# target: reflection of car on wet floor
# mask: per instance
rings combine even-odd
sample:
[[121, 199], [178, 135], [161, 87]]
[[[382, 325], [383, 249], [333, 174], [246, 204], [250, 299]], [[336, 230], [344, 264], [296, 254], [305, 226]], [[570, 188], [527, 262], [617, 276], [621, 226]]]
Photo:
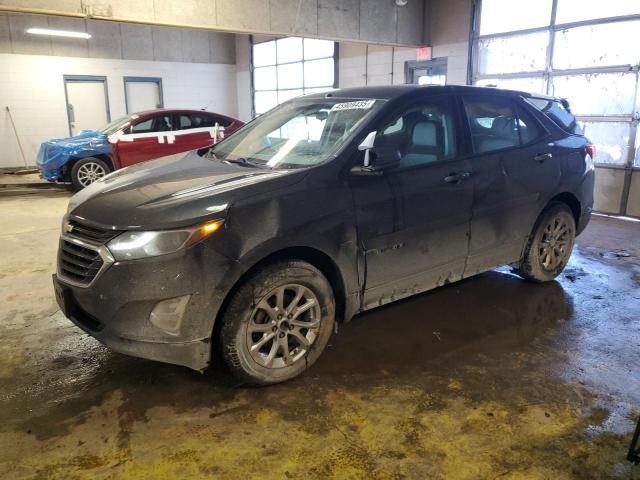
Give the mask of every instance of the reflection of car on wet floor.
[[229, 136], [242, 126], [243, 122], [224, 115], [204, 111], [160, 109], [136, 113], [117, 119], [98, 131], [86, 130], [75, 136], [62, 139], [52, 139], [42, 144], [37, 155], [37, 165], [43, 178], [50, 181], [72, 182], [77, 189], [83, 188], [114, 170], [148, 160], [201, 148], [213, 144], [215, 137]]

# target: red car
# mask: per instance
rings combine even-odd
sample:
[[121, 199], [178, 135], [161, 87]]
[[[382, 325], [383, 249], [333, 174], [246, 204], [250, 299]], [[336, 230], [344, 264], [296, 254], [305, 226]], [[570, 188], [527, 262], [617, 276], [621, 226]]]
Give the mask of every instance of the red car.
[[213, 144], [219, 138], [228, 136], [244, 125], [242, 121], [220, 114], [196, 110], [160, 109], [136, 113], [117, 119], [98, 131], [84, 131], [74, 137], [50, 140], [42, 144], [38, 153], [37, 164], [43, 178], [50, 181], [70, 181], [80, 190], [114, 170], [145, 161], [165, 156], [197, 149]]

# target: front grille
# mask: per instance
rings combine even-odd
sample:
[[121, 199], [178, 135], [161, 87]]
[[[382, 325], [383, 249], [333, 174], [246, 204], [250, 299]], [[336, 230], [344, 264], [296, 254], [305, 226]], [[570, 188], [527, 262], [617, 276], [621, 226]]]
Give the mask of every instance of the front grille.
[[98, 251], [90, 248], [73, 243], [63, 238], [60, 241], [58, 260], [59, 273], [66, 278], [82, 285], [88, 285], [92, 281], [103, 266], [104, 262]]
[[83, 224], [69, 218], [68, 223], [71, 228], [68, 230], [71, 235], [80, 239], [104, 244], [115, 237], [122, 232], [115, 230], [110, 230], [93, 227]]

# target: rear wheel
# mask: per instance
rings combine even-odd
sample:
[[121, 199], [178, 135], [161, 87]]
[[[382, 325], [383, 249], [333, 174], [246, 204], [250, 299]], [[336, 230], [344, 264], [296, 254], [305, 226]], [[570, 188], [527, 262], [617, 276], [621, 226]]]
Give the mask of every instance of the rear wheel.
[[297, 376], [316, 361], [328, 343], [335, 320], [335, 301], [331, 286], [322, 273], [309, 263], [298, 260], [275, 262], [261, 269], [245, 281], [234, 294], [223, 315], [219, 339], [223, 358], [233, 374], [245, 384], [263, 385], [281, 382]]
[[565, 267], [571, 255], [575, 239], [576, 231], [575, 219], [572, 212], [566, 204], [558, 202], [552, 202], [542, 213], [538, 219], [525, 249], [524, 256], [517, 271], [524, 279], [540, 282], [551, 281], [559, 275]]
[[77, 161], [73, 166], [71, 172], [71, 179], [75, 188], [79, 190], [86, 187], [92, 183], [107, 175], [111, 170], [107, 164], [107, 163], [100, 159], [93, 157], [88, 157]]

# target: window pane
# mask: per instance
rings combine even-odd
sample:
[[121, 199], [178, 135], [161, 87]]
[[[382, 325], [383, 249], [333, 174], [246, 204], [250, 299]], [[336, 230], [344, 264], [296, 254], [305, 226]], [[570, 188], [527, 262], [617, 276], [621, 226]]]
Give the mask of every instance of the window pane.
[[480, 40], [478, 45], [479, 53], [479, 74], [485, 74], [524, 72], [545, 70], [546, 51], [548, 44], [548, 32], [539, 32], [525, 35], [518, 35]]
[[487, 79], [487, 78], [477, 81], [475, 85], [488, 87], [488, 86], [521, 91], [532, 93], [546, 93], [546, 88], [544, 79], [541, 77], [528, 77], [526, 78], [507, 79], [501, 78]]
[[304, 60], [313, 59], [326, 57], [330, 57], [334, 55], [334, 42], [325, 40], [311, 39], [304, 38]]
[[630, 14], [636, 14], [640, 13], [640, 1], [636, 0], [558, 0], [558, 4], [556, 18], [556, 23], [565, 23], [600, 18], [620, 16]]
[[282, 65], [278, 65], [277, 69], [278, 73], [278, 89], [303, 88], [303, 75], [302, 62], [298, 63], [288, 64]]
[[553, 77], [552, 82], [554, 96], [565, 98], [569, 101], [572, 112], [577, 115], [602, 115], [631, 114], [633, 111], [636, 77], [635, 73], [615, 73], [611, 74], [596, 74]]
[[634, 166], [640, 168], [640, 126], [638, 126], [636, 131], [635, 144], [635, 151], [633, 163]]
[[483, 153], [518, 146], [520, 142], [516, 117], [511, 100], [504, 98], [474, 96], [464, 97], [464, 104], [472, 136], [473, 149], [477, 153]]
[[530, 0], [482, 0], [481, 7], [481, 13], [480, 34], [483, 35], [545, 26], [550, 24], [552, 0], [537, 0], [534, 7]]
[[531, 143], [542, 136], [543, 132], [538, 124], [528, 112], [521, 107], [518, 107], [518, 128], [520, 136], [520, 140], [522, 144], [527, 144]]
[[259, 68], [254, 68], [254, 86], [255, 90], [272, 90], [277, 88], [276, 71], [276, 67], [263, 67]]
[[595, 162], [610, 164], [623, 165], [627, 162], [630, 128], [630, 124], [625, 122], [585, 122], [584, 127], [585, 131], [585, 135], [590, 141], [596, 145], [596, 153]]
[[636, 65], [640, 60], [640, 51], [637, 47], [637, 42], [629, 40], [634, 38], [640, 30], [640, 21], [629, 21], [587, 26], [569, 29], [556, 33], [554, 49], [553, 67], [557, 69], [565, 69], [613, 65]]
[[275, 41], [266, 42], [253, 45], [253, 63], [254, 67], [257, 67], [271, 65], [276, 65], [276, 48]]
[[295, 37], [289, 37], [277, 40], [277, 64], [299, 61], [302, 60], [302, 39]]
[[326, 87], [333, 86], [334, 82], [334, 60], [331, 58], [327, 59], [304, 62], [304, 83], [305, 87]]
[[295, 89], [291, 90], [279, 90], [278, 93], [278, 103], [282, 103], [292, 98], [294, 98], [303, 94], [303, 90], [301, 89]]
[[456, 157], [455, 122], [453, 99], [448, 98], [439, 101], [434, 100], [406, 111], [381, 128], [375, 139], [375, 146], [391, 147], [402, 152], [400, 167], [409, 167], [431, 163]]
[[277, 91], [266, 91], [264, 92], [255, 92], [254, 98], [256, 114], [261, 114], [269, 110], [274, 107], [278, 104], [277, 99]]

